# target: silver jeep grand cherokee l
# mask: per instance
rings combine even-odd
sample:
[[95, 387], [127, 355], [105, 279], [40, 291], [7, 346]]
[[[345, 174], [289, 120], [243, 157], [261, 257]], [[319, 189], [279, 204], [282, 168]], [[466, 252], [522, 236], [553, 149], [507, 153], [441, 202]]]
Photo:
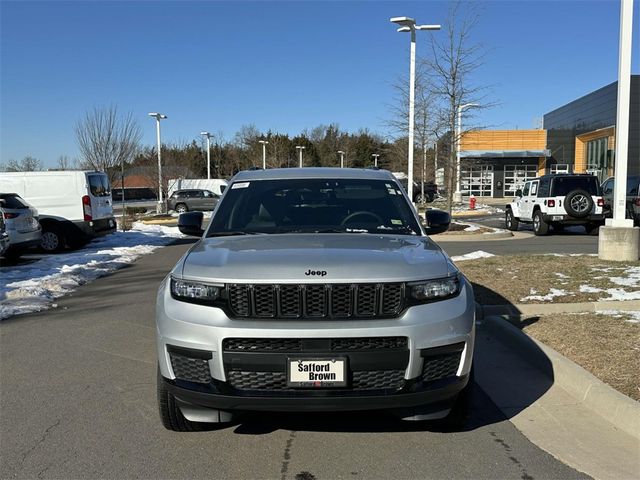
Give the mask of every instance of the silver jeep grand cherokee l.
[[465, 417], [475, 337], [475, 303], [471, 285], [442, 250], [426, 236], [447, 230], [451, 217], [444, 211], [427, 210], [425, 229], [401, 187], [388, 171], [351, 169], [309, 168], [240, 172], [231, 180], [206, 230], [202, 230], [202, 212], [181, 214], [178, 226], [183, 233], [203, 237], [183, 256], [161, 285], [157, 296], [158, 400], [161, 418], [165, 428], [181, 431], [197, 430], [204, 424], [231, 421], [235, 413], [247, 411], [310, 412], [386, 409], [407, 420], [460, 419]]

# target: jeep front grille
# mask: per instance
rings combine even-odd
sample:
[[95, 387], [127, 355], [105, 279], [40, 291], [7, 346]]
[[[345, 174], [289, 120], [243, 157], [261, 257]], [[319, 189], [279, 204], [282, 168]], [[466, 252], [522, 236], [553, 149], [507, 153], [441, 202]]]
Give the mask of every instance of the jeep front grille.
[[286, 285], [262, 284], [231, 284], [227, 286], [228, 305], [232, 314], [237, 317], [280, 318], [369, 318], [398, 316], [404, 308], [404, 283], [390, 283], [388, 284], [326, 284]]

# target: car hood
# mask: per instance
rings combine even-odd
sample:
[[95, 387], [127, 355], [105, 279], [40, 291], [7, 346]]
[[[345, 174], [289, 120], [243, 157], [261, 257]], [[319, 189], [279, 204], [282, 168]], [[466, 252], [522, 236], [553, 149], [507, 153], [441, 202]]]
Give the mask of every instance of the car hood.
[[243, 282], [266, 283], [272, 282], [291, 283], [387, 282], [419, 280], [445, 277], [454, 273], [456, 268], [438, 246], [426, 237], [360, 234], [272, 234], [247, 236], [206, 238], [198, 242], [176, 266], [173, 273], [191, 279], [224, 283]]

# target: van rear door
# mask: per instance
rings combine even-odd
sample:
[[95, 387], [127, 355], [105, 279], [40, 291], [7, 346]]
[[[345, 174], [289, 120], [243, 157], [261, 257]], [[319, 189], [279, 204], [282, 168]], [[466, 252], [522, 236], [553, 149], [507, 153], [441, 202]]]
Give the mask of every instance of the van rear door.
[[110, 183], [107, 175], [101, 172], [92, 172], [87, 174], [88, 195], [90, 200], [91, 210], [91, 215], [93, 220], [97, 220], [105, 218], [113, 218], [113, 211], [111, 189]]

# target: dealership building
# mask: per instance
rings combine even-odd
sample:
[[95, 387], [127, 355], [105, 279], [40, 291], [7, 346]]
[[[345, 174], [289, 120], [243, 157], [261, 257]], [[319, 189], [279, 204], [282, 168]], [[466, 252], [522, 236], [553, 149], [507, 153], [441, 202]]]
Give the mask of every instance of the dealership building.
[[[547, 173], [593, 173], [602, 181], [613, 174], [615, 151], [617, 98], [617, 81], [575, 100], [544, 115], [543, 128], [535, 130], [487, 130], [466, 132], [461, 138], [461, 192], [465, 195], [500, 197], [512, 197], [525, 181]], [[628, 175], [640, 174], [640, 75], [631, 75], [631, 86], [628, 163]]]

